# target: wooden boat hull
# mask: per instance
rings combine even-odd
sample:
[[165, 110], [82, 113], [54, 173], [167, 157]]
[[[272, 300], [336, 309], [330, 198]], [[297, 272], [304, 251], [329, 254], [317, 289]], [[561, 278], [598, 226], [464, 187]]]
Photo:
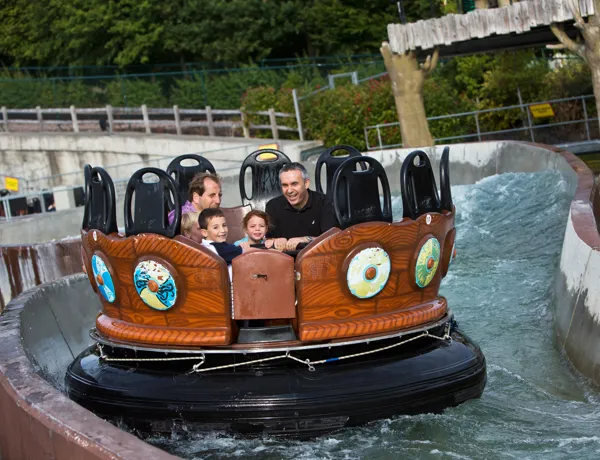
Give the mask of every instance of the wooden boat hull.
[[[361, 425], [370, 421], [402, 414], [437, 413], [470, 399], [481, 397], [486, 381], [485, 359], [479, 347], [456, 329], [451, 340], [444, 341], [427, 337], [384, 351], [318, 365], [311, 371], [305, 364], [286, 358], [261, 363], [199, 373], [189, 373], [194, 361], [134, 362], [108, 362], [99, 357], [97, 347], [90, 347], [73, 362], [67, 371], [66, 384], [70, 398], [103, 417], [121, 422], [141, 433], [184, 431], [223, 430], [246, 434], [266, 434], [305, 438], [321, 435], [345, 427]], [[296, 357], [313, 361], [381, 348], [394, 342], [380, 341], [343, 347], [323, 348], [293, 353]], [[208, 355], [202, 367], [212, 367], [266, 356], [222, 355]]]

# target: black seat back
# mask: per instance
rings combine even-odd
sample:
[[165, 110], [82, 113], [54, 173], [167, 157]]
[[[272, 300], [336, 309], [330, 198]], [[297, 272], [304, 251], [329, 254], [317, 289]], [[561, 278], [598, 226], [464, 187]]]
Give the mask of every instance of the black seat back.
[[441, 212], [441, 207], [435, 180], [430, 161], [425, 152], [417, 150], [408, 155], [405, 159], [402, 165], [400, 175], [400, 180], [403, 208], [403, 217], [408, 217], [414, 220], [425, 213], [434, 212]]
[[[173, 237], [179, 234], [181, 219], [181, 205], [175, 182], [166, 172], [158, 168], [148, 167], [136, 171], [129, 180], [125, 193], [125, 223], [126, 237], [143, 233], [154, 233], [169, 237]], [[169, 206], [167, 205], [171, 195], [174, 207], [175, 215], [173, 223], [169, 225], [168, 220]], [[145, 182], [143, 176], [147, 174], [153, 174], [158, 177], [158, 181], [152, 182]], [[135, 193], [135, 207], [132, 216], [132, 201]]]
[[[210, 173], [216, 174], [215, 168], [209, 160], [197, 154], [185, 154], [177, 157], [170, 162], [166, 171], [173, 179], [179, 191], [180, 202], [184, 204], [188, 197], [189, 183], [197, 173], [209, 172]], [[198, 163], [190, 166], [185, 166], [180, 163], [185, 160], [194, 160]]]
[[[338, 145], [329, 148], [322, 153], [319, 157], [316, 164], [315, 173], [316, 190], [321, 193], [325, 193], [328, 198], [332, 199], [331, 193], [334, 176], [336, 171], [348, 158], [359, 157], [363, 155], [358, 150], [351, 146], [347, 145]], [[323, 166], [325, 166], [326, 176], [326, 192], [324, 192], [321, 182], [321, 171]], [[333, 155], [338, 152], [346, 152], [346, 155]], [[368, 168], [363, 164], [363, 170]]]
[[[251, 153], [243, 162], [240, 170], [239, 181], [239, 185], [241, 198], [244, 205], [249, 204], [255, 209], [264, 210], [266, 204], [270, 199], [280, 195], [281, 191], [279, 176], [279, 172], [284, 165], [291, 163], [290, 159], [283, 152], [273, 149], [263, 149]], [[250, 167], [252, 174], [252, 188], [251, 197], [246, 196], [245, 177], [245, 172]]]
[[[334, 177], [332, 191], [335, 212], [340, 228], [344, 229], [359, 223], [374, 221], [392, 222], [391, 194], [388, 180], [384, 169], [378, 161], [371, 157], [362, 156], [347, 159], [337, 170]], [[383, 210], [381, 205], [378, 182], [381, 181], [383, 192]], [[356, 170], [356, 165], [363, 162], [369, 167], [365, 170]]]
[[116, 215], [116, 196], [113, 182], [110, 176], [102, 167], [92, 167], [86, 164], [84, 168], [85, 193], [84, 215], [82, 225], [83, 230], [95, 229], [107, 234], [113, 233], [118, 231]]
[[449, 153], [450, 149], [447, 145], [443, 151], [440, 162], [440, 201], [441, 209], [449, 211], [452, 211], [453, 205], [451, 190], [450, 178], [449, 171]]

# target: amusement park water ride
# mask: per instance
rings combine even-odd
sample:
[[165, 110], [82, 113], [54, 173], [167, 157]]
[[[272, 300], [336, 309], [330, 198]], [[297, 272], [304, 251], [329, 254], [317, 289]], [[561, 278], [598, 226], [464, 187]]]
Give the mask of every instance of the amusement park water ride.
[[[69, 366], [65, 380], [70, 398], [105, 418], [122, 422], [143, 433], [223, 429], [248, 434], [261, 433], [308, 437], [394, 415], [439, 412], [482, 394], [486, 380], [485, 359], [479, 348], [458, 330], [445, 298], [438, 296], [439, 286], [455, 255], [455, 213], [450, 191], [448, 149], [443, 152], [440, 165], [440, 194], [437, 188], [428, 156], [419, 150], [408, 155], [401, 168], [403, 219], [393, 223], [390, 190], [385, 170], [376, 160], [344, 145], [326, 150], [317, 161], [316, 188], [321, 191], [321, 167], [326, 166], [327, 194], [331, 197], [339, 225], [292, 254], [269, 250], [246, 253], [234, 259], [232, 282], [225, 262], [210, 250], [179, 234], [181, 201], [187, 197], [187, 185], [196, 172], [215, 170], [208, 160], [195, 156], [196, 166], [181, 166], [182, 156], [174, 160], [166, 171], [149, 167], [134, 173], [127, 186], [125, 200], [125, 236], [117, 232], [114, 185], [104, 169], [85, 167], [87, 199], [82, 232], [82, 259], [92, 287], [103, 305], [91, 335], [96, 342]], [[253, 152], [243, 163], [239, 178], [243, 206], [225, 209], [232, 242], [242, 236], [241, 219], [253, 207], [263, 208], [266, 201], [279, 193], [278, 172], [289, 159], [277, 150]], [[246, 197], [245, 170], [252, 170], [252, 197]], [[175, 221], [169, 226], [166, 213], [175, 208]]]

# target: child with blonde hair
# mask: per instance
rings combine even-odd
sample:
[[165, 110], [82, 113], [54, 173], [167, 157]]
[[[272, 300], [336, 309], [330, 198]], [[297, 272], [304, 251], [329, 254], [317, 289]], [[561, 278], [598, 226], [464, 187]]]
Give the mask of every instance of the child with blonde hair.
[[181, 234], [186, 237], [198, 243], [202, 243], [203, 237], [198, 223], [200, 212], [187, 212], [182, 215], [181, 224]]

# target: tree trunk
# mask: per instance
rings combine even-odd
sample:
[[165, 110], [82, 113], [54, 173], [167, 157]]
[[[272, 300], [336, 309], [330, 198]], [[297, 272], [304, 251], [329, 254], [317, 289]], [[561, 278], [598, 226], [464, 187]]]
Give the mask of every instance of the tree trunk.
[[402, 54], [393, 54], [385, 42], [381, 50], [388, 73], [392, 82], [393, 91], [401, 132], [403, 147], [418, 147], [434, 145], [433, 139], [430, 133], [424, 107], [423, 94], [423, 84], [428, 71], [421, 69], [418, 63], [414, 52]]
[[475, 3], [476, 10], [477, 9], [487, 9], [489, 8], [489, 4], [488, 0], [476, 0]]
[[511, 3], [510, 0], [498, 0], [498, 7], [503, 7], [510, 6]]

